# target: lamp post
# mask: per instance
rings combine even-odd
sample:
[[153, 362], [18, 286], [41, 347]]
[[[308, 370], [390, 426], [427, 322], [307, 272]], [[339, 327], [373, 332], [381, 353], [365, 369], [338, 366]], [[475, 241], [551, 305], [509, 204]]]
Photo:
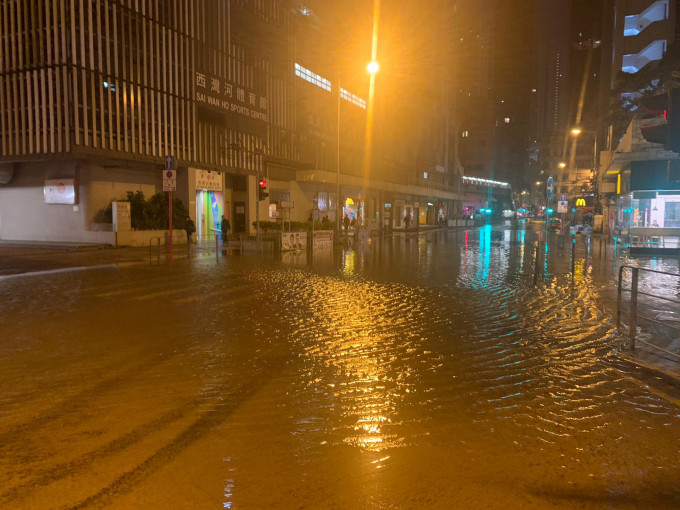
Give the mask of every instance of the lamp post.
[[[341, 222], [341, 217], [340, 174], [341, 135], [340, 132], [341, 125], [340, 121], [341, 103], [341, 78], [338, 79], [337, 96], [336, 135], [336, 230], [338, 238], [336, 241], [339, 241]], [[366, 69], [371, 76], [374, 76], [379, 70], [379, 66], [378, 62], [373, 61], [368, 63]]]
[[592, 171], [594, 175], [594, 181], [595, 203], [599, 208], [599, 182], [600, 178], [598, 164], [598, 136], [597, 131], [587, 131], [577, 126], [570, 130], [571, 135], [577, 137], [583, 134], [593, 134], [593, 146], [592, 167]]

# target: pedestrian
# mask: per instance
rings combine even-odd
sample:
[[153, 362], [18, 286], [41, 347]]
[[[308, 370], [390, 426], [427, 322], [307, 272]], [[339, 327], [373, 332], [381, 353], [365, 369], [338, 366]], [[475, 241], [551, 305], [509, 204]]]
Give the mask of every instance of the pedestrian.
[[231, 228], [229, 220], [228, 220], [224, 214], [223, 213], [221, 220], [221, 226], [222, 242], [224, 243], [228, 242], [228, 232]]
[[350, 224], [350, 220], [348, 216], [345, 216], [343, 221], [344, 229], [347, 230], [349, 229]]
[[185, 220], [185, 229], [187, 236], [187, 244], [191, 244], [192, 240], [192, 235], [196, 230], [195, 224], [191, 218], [187, 216]]
[[404, 220], [405, 228], [408, 230], [410, 226], [410, 222], [411, 218], [410, 213], [407, 212], [404, 218]]

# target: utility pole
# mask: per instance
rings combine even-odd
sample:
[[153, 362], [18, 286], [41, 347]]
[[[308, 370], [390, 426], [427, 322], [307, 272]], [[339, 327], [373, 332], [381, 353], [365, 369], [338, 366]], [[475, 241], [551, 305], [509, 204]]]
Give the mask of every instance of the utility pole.
[[336, 228], [337, 236], [336, 243], [339, 243], [341, 221], [340, 214], [341, 209], [340, 186], [340, 111], [341, 102], [340, 83], [340, 79], [338, 79], [337, 94], [337, 111], [336, 120], [337, 124], [336, 129], [337, 133], [336, 140]]

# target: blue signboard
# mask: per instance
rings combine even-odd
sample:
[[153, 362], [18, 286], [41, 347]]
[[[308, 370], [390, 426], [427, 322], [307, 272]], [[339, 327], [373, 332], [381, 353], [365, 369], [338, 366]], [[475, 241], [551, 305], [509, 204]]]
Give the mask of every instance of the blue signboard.
[[554, 183], [553, 178], [552, 176], [548, 178], [547, 183], [546, 191], [548, 200], [551, 200], [553, 195]]

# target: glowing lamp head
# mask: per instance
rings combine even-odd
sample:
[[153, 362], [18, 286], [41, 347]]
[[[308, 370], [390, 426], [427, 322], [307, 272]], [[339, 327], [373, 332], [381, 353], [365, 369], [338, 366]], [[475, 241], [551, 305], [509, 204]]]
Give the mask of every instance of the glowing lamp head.
[[573, 127], [575, 128], [572, 128], [570, 132], [571, 132], [572, 135], [577, 136], [581, 134], [582, 133], [582, 129], [578, 127]]
[[367, 67], [367, 71], [371, 74], [376, 74], [379, 70], [379, 66], [378, 62], [373, 61], [368, 63]]

